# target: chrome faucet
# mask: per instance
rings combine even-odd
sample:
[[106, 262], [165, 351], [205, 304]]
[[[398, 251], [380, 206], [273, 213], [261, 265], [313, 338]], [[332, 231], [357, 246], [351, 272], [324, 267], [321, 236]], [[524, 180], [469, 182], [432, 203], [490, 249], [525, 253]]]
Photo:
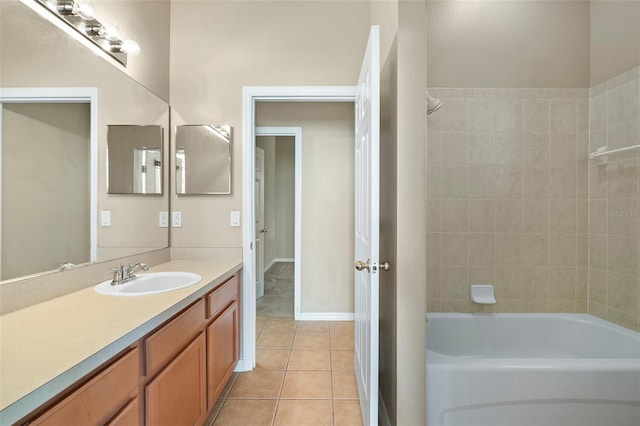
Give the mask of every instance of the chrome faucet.
[[142, 269], [146, 272], [149, 268], [145, 263], [139, 262], [134, 263], [136, 264], [131, 264], [131, 263], [127, 266], [121, 264], [117, 267], [109, 270], [108, 272], [113, 274], [113, 278], [110, 285], [118, 285], [135, 279], [136, 277], [135, 273], [138, 269]]

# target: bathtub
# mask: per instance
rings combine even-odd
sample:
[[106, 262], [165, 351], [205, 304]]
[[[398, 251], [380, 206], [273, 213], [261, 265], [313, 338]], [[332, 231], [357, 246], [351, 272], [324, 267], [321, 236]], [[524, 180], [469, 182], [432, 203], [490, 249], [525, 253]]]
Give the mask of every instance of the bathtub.
[[504, 426], [528, 425], [535, 426], [640, 426], [640, 334], [586, 314], [487, 314], [431, 313], [427, 315], [427, 425]]

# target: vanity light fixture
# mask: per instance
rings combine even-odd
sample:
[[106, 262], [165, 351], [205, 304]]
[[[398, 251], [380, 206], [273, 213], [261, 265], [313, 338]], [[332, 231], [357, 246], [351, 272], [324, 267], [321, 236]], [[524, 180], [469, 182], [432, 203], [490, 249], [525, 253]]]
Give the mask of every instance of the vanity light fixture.
[[50, 6], [55, 6], [56, 11], [63, 16], [77, 16], [84, 20], [88, 21], [94, 19], [95, 15], [95, 9], [92, 3], [87, 1], [69, 0], [49, 1], [51, 0], [45, 2]]
[[69, 26], [75, 33], [80, 35], [92, 45], [98, 48], [100, 52], [105, 53], [122, 65], [126, 67], [128, 55], [137, 56], [140, 52], [140, 45], [133, 40], [122, 40], [117, 24], [99, 21], [96, 17], [96, 11], [91, 2], [84, 0], [20, 0], [33, 9], [38, 6], [32, 6], [28, 3], [35, 3], [50, 12]]

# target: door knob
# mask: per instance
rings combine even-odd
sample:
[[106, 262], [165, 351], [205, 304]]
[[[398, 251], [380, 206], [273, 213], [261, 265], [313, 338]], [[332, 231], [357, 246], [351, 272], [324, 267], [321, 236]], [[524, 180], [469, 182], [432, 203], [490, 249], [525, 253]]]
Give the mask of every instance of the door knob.
[[263, 233], [267, 233], [267, 229], [264, 228], [259, 231], [259, 232], [265, 234]]
[[391, 267], [390, 263], [386, 261], [382, 263], [378, 264], [375, 263], [371, 264], [369, 258], [366, 262], [360, 261], [356, 261], [355, 266], [356, 270], [361, 271], [365, 270], [365, 269], [370, 272], [373, 267], [374, 274], [378, 268], [385, 271], [390, 271]]
[[358, 271], [362, 271], [365, 269], [370, 270], [369, 260], [367, 260], [367, 262], [360, 261], [356, 261], [355, 266], [356, 270]]

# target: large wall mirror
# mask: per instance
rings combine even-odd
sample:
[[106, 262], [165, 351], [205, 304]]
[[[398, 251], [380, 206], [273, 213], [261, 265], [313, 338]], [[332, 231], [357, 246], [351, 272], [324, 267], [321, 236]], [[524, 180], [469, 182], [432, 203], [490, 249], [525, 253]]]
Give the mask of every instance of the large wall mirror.
[[199, 194], [203, 195], [210, 194], [231, 194], [231, 127], [227, 125], [181, 125], [176, 127], [175, 144], [176, 156], [175, 160], [176, 166], [176, 194]]
[[[86, 102], [71, 99], [55, 102], [37, 100], [0, 103], [2, 123], [2, 187], [0, 196], [2, 203], [0, 280], [14, 280], [24, 276], [55, 271], [68, 262], [75, 265], [127, 256], [168, 247], [168, 229], [158, 227], [158, 212], [168, 211], [169, 204], [167, 191], [152, 197], [143, 197], [126, 194], [109, 194], [107, 190], [107, 125], [113, 123], [125, 125], [151, 125], [156, 132], [167, 132], [169, 128], [169, 105], [158, 95], [132, 78], [130, 72], [124, 72], [91, 52], [63, 31], [17, 0], [1, 0], [0, 5], [0, 91], [49, 88], [63, 94], [77, 88], [94, 88], [96, 96], [95, 122], [91, 122], [91, 109]], [[160, 149], [159, 153], [149, 149], [146, 156], [155, 164], [168, 164], [168, 149]], [[152, 186], [168, 182], [168, 169], [164, 167]], [[109, 226], [100, 226], [98, 219], [103, 211], [109, 211], [111, 220]], [[166, 0], [141, 2], [156, 10], [169, 4]], [[95, 157], [91, 155], [90, 141], [93, 134], [97, 142]], [[96, 1], [96, 8], [115, 3]], [[138, 70], [143, 69], [144, 45]], [[124, 7], [118, 22], [128, 22], [124, 17]], [[153, 30], [168, 32], [168, 27]], [[38, 211], [46, 217], [37, 217]]]

